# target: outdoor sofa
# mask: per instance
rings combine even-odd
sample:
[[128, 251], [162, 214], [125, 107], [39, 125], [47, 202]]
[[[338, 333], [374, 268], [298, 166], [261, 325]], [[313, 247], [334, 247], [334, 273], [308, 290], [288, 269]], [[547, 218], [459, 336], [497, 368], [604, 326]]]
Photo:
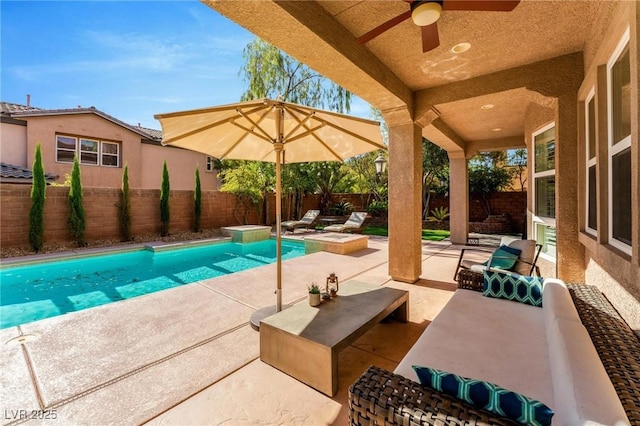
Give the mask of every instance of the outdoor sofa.
[[463, 395], [451, 393], [451, 376], [442, 376], [440, 382], [423, 376], [429, 385], [421, 385], [414, 366], [427, 367], [493, 384], [541, 402], [553, 410], [551, 425], [617, 425], [640, 424], [640, 340], [601, 293], [594, 286], [568, 285], [557, 279], [545, 279], [541, 293], [542, 307], [483, 295], [485, 275], [462, 270], [461, 275], [472, 274], [475, 278], [461, 280], [458, 289], [447, 304], [426, 329], [393, 372], [372, 366], [349, 388], [350, 425], [426, 424], [431, 425], [522, 424], [511, 418], [457, 398], [468, 397], [472, 389], [478, 389], [478, 381], [458, 389]]

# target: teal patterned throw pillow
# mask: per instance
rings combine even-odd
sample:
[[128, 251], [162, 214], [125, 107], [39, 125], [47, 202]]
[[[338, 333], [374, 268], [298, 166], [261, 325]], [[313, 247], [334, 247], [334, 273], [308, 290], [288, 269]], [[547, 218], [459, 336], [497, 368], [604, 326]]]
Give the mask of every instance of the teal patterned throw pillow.
[[514, 267], [515, 263], [516, 263], [521, 252], [521, 250], [511, 248], [507, 246], [502, 245], [495, 250], [487, 261], [483, 263], [483, 265], [491, 267], [505, 270], [509, 270]]
[[501, 298], [527, 304], [538, 307], [542, 307], [542, 290], [543, 278], [528, 276], [514, 275], [493, 271], [486, 270], [484, 273], [484, 286], [483, 295], [488, 297]]
[[550, 425], [554, 412], [543, 403], [488, 382], [468, 378], [427, 367], [413, 365], [412, 367], [418, 376], [420, 384], [453, 397], [467, 402], [475, 406], [496, 414], [527, 425], [537, 425], [546, 426]]

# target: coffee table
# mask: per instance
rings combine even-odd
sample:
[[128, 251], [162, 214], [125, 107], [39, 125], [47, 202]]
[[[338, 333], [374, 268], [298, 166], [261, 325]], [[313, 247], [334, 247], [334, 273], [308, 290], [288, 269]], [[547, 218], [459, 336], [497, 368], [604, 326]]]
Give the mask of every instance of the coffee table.
[[356, 281], [350, 281], [340, 285], [338, 296], [321, 304], [317, 307], [312, 307], [304, 301], [262, 320], [260, 327], [260, 359], [265, 362], [329, 396], [336, 395], [338, 384], [338, 354], [383, 319], [393, 314], [396, 319], [406, 323], [408, 315], [408, 292], [387, 287]]

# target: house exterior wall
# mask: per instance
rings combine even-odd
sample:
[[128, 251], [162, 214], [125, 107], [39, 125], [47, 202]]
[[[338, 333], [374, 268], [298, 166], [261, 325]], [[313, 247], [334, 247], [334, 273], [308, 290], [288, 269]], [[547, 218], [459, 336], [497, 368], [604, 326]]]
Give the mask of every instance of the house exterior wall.
[[196, 166], [199, 168], [201, 185], [202, 190], [218, 190], [218, 182], [216, 172], [206, 172], [206, 155], [178, 148], [167, 146], [165, 147], [157, 145], [144, 143], [142, 147], [141, 174], [142, 181], [140, 187], [146, 189], [155, 189], [161, 186], [163, 162], [166, 160], [170, 178], [170, 184], [172, 189], [193, 190], [195, 186], [195, 172]]
[[25, 167], [30, 167], [27, 163], [27, 131], [26, 122], [21, 122], [9, 119], [10, 120], [0, 122], [0, 160], [5, 163]]
[[[23, 117], [27, 123], [27, 127], [12, 125], [6, 128], [15, 135], [17, 141], [22, 138], [23, 144], [13, 143], [5, 148], [6, 142], [2, 144], [2, 162], [30, 167], [34, 157], [36, 144], [41, 144], [45, 172], [60, 176], [59, 183], [64, 182], [65, 175], [71, 173], [72, 163], [56, 162], [56, 135], [83, 137], [102, 141], [115, 142], [120, 145], [120, 167], [101, 166], [81, 163], [82, 186], [94, 188], [120, 188], [124, 164], [129, 166], [129, 184], [132, 189], [160, 189], [163, 160], [167, 160], [170, 172], [171, 188], [177, 190], [193, 190], [195, 185], [194, 173], [196, 165], [200, 168], [201, 185], [203, 190], [215, 190], [218, 186], [217, 174], [213, 172], [205, 172], [206, 158], [203, 154], [177, 148], [164, 147], [155, 142], [143, 143], [144, 136], [93, 113], [82, 113]], [[6, 150], [12, 162], [5, 159]], [[3, 123], [3, 141], [5, 136]]]
[[[640, 5], [636, 2], [598, 2], [598, 16], [593, 27], [592, 38], [585, 44], [585, 78], [579, 92], [580, 150], [579, 175], [579, 193], [581, 197], [578, 213], [580, 220], [579, 242], [584, 248], [585, 283], [598, 286], [635, 331], [640, 334], [640, 152], [639, 141], [640, 127], [639, 118], [640, 114], [638, 94], [640, 87], [640, 69], [638, 32], [640, 25]], [[630, 50], [631, 86], [629, 91], [631, 108], [631, 186], [632, 198], [631, 223], [632, 235], [631, 254], [623, 252], [608, 243], [608, 161], [607, 157], [608, 143], [607, 71], [606, 66], [627, 27], [630, 32], [629, 46]], [[586, 193], [587, 183], [586, 164], [585, 103], [590, 92], [595, 89], [596, 129], [597, 219], [598, 229], [595, 235], [586, 231]]]
[[125, 162], [129, 165], [130, 173], [129, 180], [131, 188], [139, 188], [141, 183], [141, 176], [133, 171], [141, 169], [141, 155], [140, 144], [141, 136], [94, 114], [74, 114], [70, 115], [57, 115], [25, 117], [28, 123], [27, 130], [27, 159], [34, 158], [36, 144], [40, 143], [42, 147], [42, 153], [45, 172], [60, 175], [59, 181], [63, 182], [66, 174], [70, 174], [72, 167], [71, 163], [56, 162], [56, 134], [96, 139], [119, 143], [121, 147], [120, 158], [120, 167], [109, 167], [81, 164], [81, 174], [83, 186], [90, 187], [108, 187], [117, 188], [121, 186], [122, 172]]

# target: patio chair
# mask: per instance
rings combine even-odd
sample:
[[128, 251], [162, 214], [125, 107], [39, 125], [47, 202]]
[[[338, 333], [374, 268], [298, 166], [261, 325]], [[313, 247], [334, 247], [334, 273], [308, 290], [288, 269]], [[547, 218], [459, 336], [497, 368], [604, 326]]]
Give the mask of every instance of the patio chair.
[[501, 239], [500, 245], [491, 255], [487, 261], [481, 262], [463, 258], [465, 254], [472, 250], [488, 252], [477, 247], [462, 247], [457, 266], [454, 275], [454, 280], [457, 281], [460, 270], [468, 270], [482, 274], [483, 270], [490, 269], [520, 275], [532, 276], [534, 273], [540, 277], [539, 267], [536, 265], [542, 246], [534, 240], [524, 240], [506, 236]]
[[299, 220], [294, 220], [282, 222], [281, 225], [282, 229], [293, 233], [296, 229], [301, 228], [305, 228], [307, 229], [315, 227], [320, 211], [318, 210], [308, 210], [303, 217]]
[[367, 212], [353, 212], [344, 224], [340, 224], [330, 225], [324, 228], [324, 231], [331, 232], [337, 232], [342, 233], [346, 232], [355, 233], [362, 233], [364, 229], [363, 225], [367, 217]]

